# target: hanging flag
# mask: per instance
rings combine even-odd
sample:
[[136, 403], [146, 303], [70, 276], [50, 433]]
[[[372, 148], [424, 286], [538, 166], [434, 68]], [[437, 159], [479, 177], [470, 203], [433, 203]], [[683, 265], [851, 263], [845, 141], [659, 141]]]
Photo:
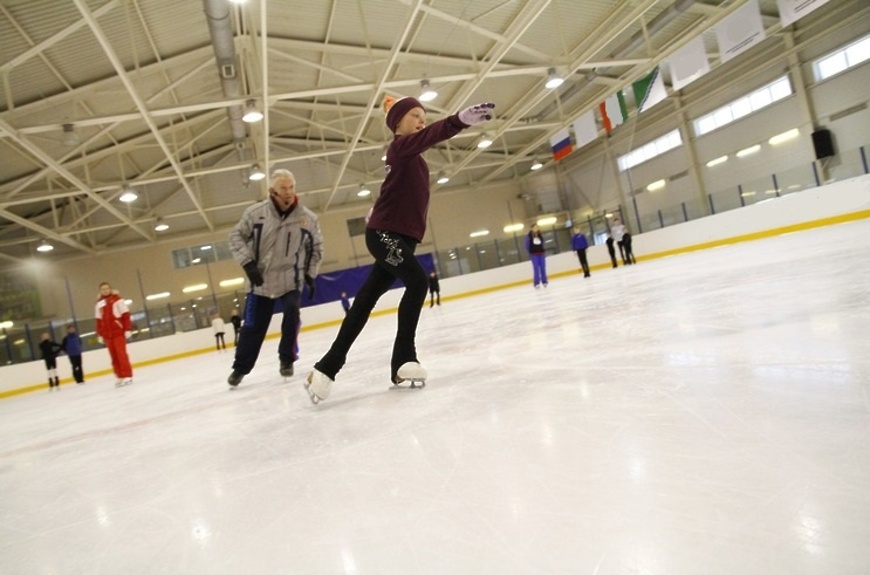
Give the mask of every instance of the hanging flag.
[[606, 131], [609, 133], [616, 127], [624, 123], [628, 118], [628, 114], [627, 109], [622, 91], [620, 90], [610, 97], [605, 101], [600, 103], [599, 106]]
[[732, 13], [714, 26], [715, 33], [719, 47], [721, 63], [726, 62], [764, 40], [766, 36], [761, 16], [758, 0], [749, 0], [746, 4]]
[[554, 160], [560, 160], [570, 154], [573, 150], [568, 128], [564, 128], [551, 137], [550, 140]]
[[781, 23], [784, 28], [798, 19], [813, 11], [828, 2], [828, 0], [777, 0]]
[[673, 54], [668, 61], [670, 68], [673, 90], [678, 90], [709, 72], [710, 68], [704, 44], [703, 37], [699, 35]]
[[591, 110], [576, 120], [573, 125], [575, 137], [578, 149], [583, 146], [597, 139], [598, 135], [598, 129], [596, 125], [593, 111]]
[[634, 94], [638, 112], [644, 112], [667, 97], [667, 94], [658, 65], [651, 73], [642, 79], [632, 84]]

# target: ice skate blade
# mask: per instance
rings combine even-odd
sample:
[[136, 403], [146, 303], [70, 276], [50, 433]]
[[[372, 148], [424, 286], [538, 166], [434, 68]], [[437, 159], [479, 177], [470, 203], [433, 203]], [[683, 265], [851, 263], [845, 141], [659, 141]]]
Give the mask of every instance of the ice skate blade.
[[[420, 379], [401, 379], [393, 382], [393, 389], [423, 389], [426, 385], [426, 380]], [[405, 383], [409, 383], [409, 386], [401, 385]]]
[[[311, 372], [306, 378], [303, 383], [305, 389], [311, 401], [314, 405], [317, 405], [329, 396], [332, 381], [320, 374], [324, 379], [318, 381], [316, 386], [314, 384], [313, 379], [315, 376], [315, 372]], [[311, 388], [314, 386], [316, 387], [320, 387], [321, 395], [319, 395]]]
[[306, 380], [303, 385], [308, 395], [310, 400], [314, 405], [318, 405], [321, 400], [310, 388], [310, 381]]

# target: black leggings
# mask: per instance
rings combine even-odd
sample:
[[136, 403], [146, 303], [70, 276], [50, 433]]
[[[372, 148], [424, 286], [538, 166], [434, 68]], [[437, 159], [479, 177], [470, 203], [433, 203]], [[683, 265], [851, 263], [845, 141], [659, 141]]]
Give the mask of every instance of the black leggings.
[[398, 307], [398, 325], [391, 358], [391, 375], [394, 380], [399, 366], [410, 361], [417, 361], [415, 342], [416, 330], [421, 312], [428, 290], [428, 276], [413, 254], [418, 242], [413, 238], [392, 232], [367, 229], [365, 237], [367, 247], [375, 261], [365, 282], [355, 297], [351, 306], [329, 351], [315, 364], [315, 368], [334, 380], [337, 374], [346, 362], [348, 352], [367, 322], [371, 313], [380, 297], [387, 292], [397, 279], [404, 283], [405, 291]]

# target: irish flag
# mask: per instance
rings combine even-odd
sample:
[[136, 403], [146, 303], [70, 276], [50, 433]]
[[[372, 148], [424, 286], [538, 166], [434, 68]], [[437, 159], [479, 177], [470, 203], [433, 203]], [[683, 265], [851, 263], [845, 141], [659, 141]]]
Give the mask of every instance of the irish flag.
[[609, 133], [616, 127], [624, 123], [628, 118], [628, 111], [622, 91], [620, 90], [605, 101], [600, 103], [599, 107], [602, 117], [605, 129]]
[[560, 160], [570, 154], [573, 150], [573, 148], [568, 128], [564, 128], [551, 137], [550, 140], [554, 160]]

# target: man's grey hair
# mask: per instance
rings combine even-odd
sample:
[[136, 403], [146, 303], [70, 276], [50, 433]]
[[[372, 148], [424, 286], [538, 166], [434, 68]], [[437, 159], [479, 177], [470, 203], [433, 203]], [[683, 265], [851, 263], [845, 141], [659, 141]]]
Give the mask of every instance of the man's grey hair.
[[278, 179], [288, 178], [295, 182], [296, 180], [294, 175], [291, 171], [284, 169], [277, 169], [272, 172], [271, 176], [270, 185], [273, 186], [275, 185]]

